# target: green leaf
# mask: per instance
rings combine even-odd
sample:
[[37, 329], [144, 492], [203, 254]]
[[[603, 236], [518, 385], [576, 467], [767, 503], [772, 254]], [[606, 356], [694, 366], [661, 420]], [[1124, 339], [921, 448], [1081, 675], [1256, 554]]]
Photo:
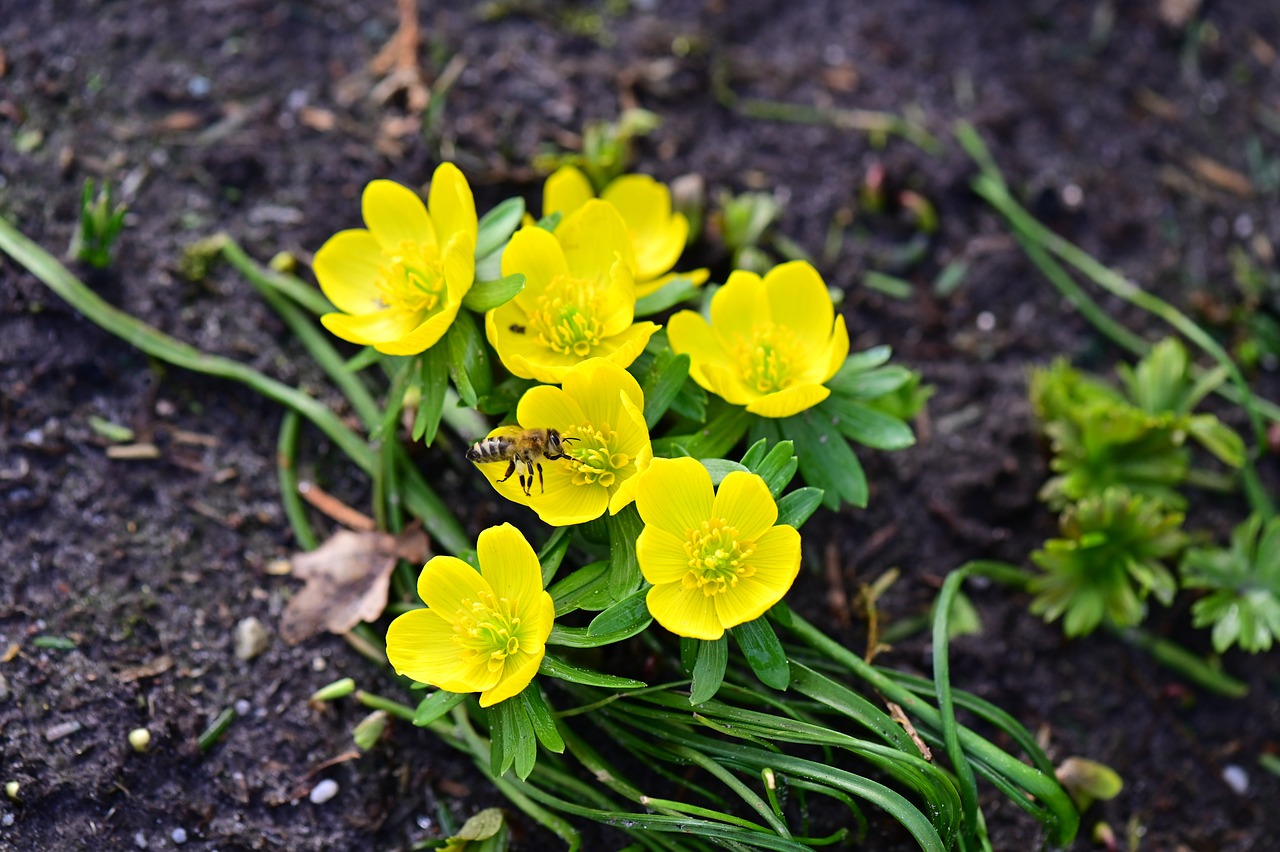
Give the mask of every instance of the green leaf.
[[616, 633], [634, 631], [652, 620], [647, 607], [648, 588], [642, 588], [624, 598], [597, 615], [588, 626], [588, 634], [594, 637]]
[[655, 357], [642, 385], [644, 404], [644, 415], [648, 429], [653, 429], [667, 411], [687, 381], [691, 362], [688, 354], [673, 355], [670, 350], [664, 350]]
[[523, 273], [516, 273], [494, 280], [475, 282], [461, 302], [465, 308], [478, 313], [484, 313], [507, 303], [522, 291], [525, 285], [525, 277]]
[[1191, 416], [1187, 422], [1188, 432], [1200, 444], [1226, 465], [1237, 469], [1243, 467], [1247, 458], [1247, 451], [1243, 440], [1240, 435], [1214, 416], [1206, 414]]
[[343, 371], [354, 373], [359, 372], [377, 363], [383, 358], [383, 354], [371, 346], [368, 346], [343, 363]]
[[661, 312], [675, 305], [688, 299], [697, 293], [697, 286], [689, 278], [677, 276], [656, 291], [638, 299], [636, 302], [634, 314], [637, 318], [650, 316]]
[[562, 527], [556, 529], [544, 545], [538, 556], [542, 570], [543, 582], [544, 587], [549, 584], [560, 566], [573, 538], [573, 527]]
[[820, 410], [811, 409], [782, 420], [780, 428], [794, 440], [801, 475], [808, 484], [824, 491], [824, 504], [835, 510], [843, 502], [865, 508], [869, 494], [865, 474], [859, 461], [842, 436], [833, 426], [829, 417]]
[[537, 223], [537, 227], [550, 232], [554, 232], [558, 226], [562, 218], [562, 212], [556, 211], [543, 216]]
[[519, 401], [527, 390], [537, 385], [536, 381], [513, 376], [504, 380], [494, 387], [490, 393], [479, 398], [476, 407], [481, 413], [495, 416], [504, 417], [515, 410]]
[[798, 465], [798, 460], [794, 454], [794, 443], [789, 440], [778, 442], [760, 462], [752, 468], [763, 479], [771, 494], [775, 499], [795, 475]]
[[422, 700], [417, 707], [412, 723], [417, 726], [427, 726], [441, 718], [467, 698], [466, 694], [451, 693], [443, 690], [437, 690]]
[[775, 689], [786, 690], [790, 682], [790, 666], [784, 650], [772, 627], [765, 618], [758, 618], [733, 628], [731, 632], [756, 676], [765, 684]]
[[583, 600], [608, 584], [608, 560], [600, 560], [588, 564], [574, 571], [548, 589], [555, 604], [555, 616], [559, 617], [580, 608]]
[[450, 839], [473, 842], [486, 840], [497, 834], [504, 827], [504, 818], [503, 811], [498, 807], [484, 809], [469, 818], [463, 825]]
[[736, 472], [751, 472], [748, 468], [739, 463], [724, 459], [712, 458], [698, 460], [711, 473], [712, 484], [718, 486], [729, 473]]
[[467, 406], [475, 407], [479, 397], [488, 394], [492, 387], [492, 374], [487, 348], [483, 337], [471, 313], [460, 311], [442, 341], [447, 347], [450, 373], [460, 396]]
[[487, 710], [490, 726], [490, 768], [494, 778], [504, 774], [514, 765], [519, 744], [520, 732], [517, 728], [522, 721], [529, 729], [529, 738], [532, 742], [536, 738], [524, 713], [518, 713], [515, 702], [509, 699], [491, 707]]
[[505, 200], [491, 209], [479, 220], [475, 254], [475, 258], [484, 258], [501, 248], [520, 225], [525, 212], [525, 203], [522, 197], [514, 197]]
[[552, 713], [541, 691], [534, 683], [514, 697], [519, 700], [539, 742], [550, 751], [557, 754], [564, 753], [565, 743], [558, 730]]
[[763, 438], [754, 439], [753, 433], [753, 442], [748, 448], [740, 460], [741, 464], [752, 471], [756, 471], [759, 464], [763, 460], [768, 449], [768, 438]]
[[875, 449], [886, 450], [897, 450], [912, 446], [915, 442], [915, 435], [907, 424], [898, 419], [846, 398], [832, 396], [819, 405], [819, 409], [830, 417], [835, 427], [848, 439]]
[[447, 355], [442, 347], [433, 347], [422, 353], [420, 360], [420, 370], [417, 383], [420, 395], [419, 403], [415, 413], [412, 435], [414, 441], [422, 440], [429, 447], [434, 441], [443, 412], [445, 393], [448, 386], [448, 368]]
[[822, 503], [823, 493], [821, 489], [813, 487], [804, 487], [788, 493], [778, 501], [778, 517], [776, 523], [782, 525], [787, 525], [799, 529], [805, 522]]
[[863, 285], [870, 289], [899, 300], [909, 300], [914, 294], [914, 287], [910, 282], [895, 276], [869, 269], [863, 276]]
[[555, 645], [576, 648], [595, 648], [619, 642], [641, 633], [652, 621], [644, 620], [632, 624], [627, 629], [605, 634], [593, 634], [586, 628], [555, 625], [546, 641], [547, 645]]
[[738, 442], [746, 432], [753, 417], [743, 408], [735, 406], [726, 406], [701, 429], [692, 434], [666, 437], [653, 441], [655, 455], [668, 456], [673, 445], [681, 445], [693, 458], [720, 458], [725, 456]]
[[608, 584], [613, 600], [618, 601], [631, 593], [641, 583], [641, 573], [636, 553], [636, 542], [644, 527], [633, 502], [614, 514], [606, 516], [606, 522], [609, 532], [610, 555]]
[[895, 365], [891, 365], [872, 370], [853, 372], [842, 376], [843, 370], [835, 377], [826, 383], [834, 395], [863, 400], [875, 399], [894, 392], [912, 380], [915, 374], [910, 369]]
[[689, 700], [691, 704], [698, 705], [714, 697], [721, 687], [726, 672], [728, 660], [728, 636], [723, 636], [716, 640], [699, 640], [697, 658], [693, 669], [691, 689]]
[[549, 654], [544, 656], [539, 668], [540, 674], [569, 682], [609, 689], [628, 689], [643, 688], [647, 685], [640, 681], [601, 673], [574, 665]]

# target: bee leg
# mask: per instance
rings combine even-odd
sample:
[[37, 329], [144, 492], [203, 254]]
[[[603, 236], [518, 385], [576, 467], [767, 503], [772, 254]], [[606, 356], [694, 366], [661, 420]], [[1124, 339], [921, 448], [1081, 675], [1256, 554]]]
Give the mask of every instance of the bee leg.
[[523, 491], [526, 496], [530, 496], [530, 493], [533, 480], [533, 464], [527, 461], [525, 464], [527, 474], [521, 474], [520, 481]]
[[515, 460], [512, 460], [503, 478], [498, 480], [499, 483], [507, 481], [512, 476], [516, 469], [516, 464]]
[[[540, 462], [536, 464], [539, 482], [542, 493], [545, 493], [545, 485], [543, 477], [543, 470]], [[530, 485], [532, 478], [532, 471], [530, 474]]]

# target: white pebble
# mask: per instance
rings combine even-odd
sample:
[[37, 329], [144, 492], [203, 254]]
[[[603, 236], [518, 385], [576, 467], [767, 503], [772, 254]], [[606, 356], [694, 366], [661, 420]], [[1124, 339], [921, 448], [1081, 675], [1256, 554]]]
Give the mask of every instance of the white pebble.
[[976, 317], [976, 326], [980, 331], [987, 332], [994, 330], [996, 323], [996, 318], [991, 312], [983, 311]]
[[135, 846], [140, 849], [146, 849], [149, 847], [149, 843], [144, 832], [139, 831], [134, 834], [133, 841]]
[[237, 659], [244, 661], [251, 660], [267, 649], [270, 639], [270, 635], [264, 626], [257, 618], [250, 616], [239, 621], [234, 630], [234, 652]]
[[180, 827], [172, 830], [170, 835], [171, 839], [175, 845], [183, 845], [188, 839], [186, 830]]
[[1249, 780], [1247, 772], [1240, 766], [1233, 764], [1229, 764], [1222, 770], [1222, 777], [1225, 783], [1238, 795], [1243, 795], [1247, 792], [1249, 785]]
[[338, 793], [339, 787], [338, 783], [331, 779], [324, 779], [318, 783], [311, 791], [309, 797], [310, 801], [314, 804], [322, 804], [332, 799]]
[[0, 816], [0, 826], [9, 827], [14, 824], [15, 820], [13, 813], [7, 812]]
[[248, 716], [252, 710], [252, 705], [247, 699], [239, 699], [234, 703], [233, 707], [237, 715], [241, 717]]

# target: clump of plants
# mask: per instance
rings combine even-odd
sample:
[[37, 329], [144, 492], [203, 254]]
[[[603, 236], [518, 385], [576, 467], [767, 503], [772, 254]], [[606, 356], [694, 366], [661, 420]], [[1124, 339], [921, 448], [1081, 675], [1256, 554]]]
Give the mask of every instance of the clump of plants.
[[[1051, 844], [1069, 844], [1079, 823], [1076, 811], [1035, 738], [1001, 710], [951, 688], [946, 672], [948, 605], [939, 607], [933, 680], [873, 664], [823, 633], [785, 604], [803, 561], [802, 528], [817, 509], [865, 506], [870, 492], [858, 453], [904, 449], [915, 441], [909, 422], [926, 399], [918, 374], [892, 362], [888, 346], [851, 353], [848, 330], [816, 268], [797, 260], [759, 272], [735, 269], [716, 285], [707, 270], [674, 272], [691, 233], [665, 185], [642, 175], [565, 164], [549, 177], [536, 221], [515, 197], [478, 216], [468, 180], [446, 162], [435, 171], [425, 198], [392, 180], [370, 182], [361, 199], [364, 225], [335, 233], [314, 255], [317, 289], [295, 276], [254, 262], [227, 236], [202, 245], [239, 269], [280, 314], [361, 420], [356, 430], [311, 396], [231, 360], [201, 353], [111, 308], [8, 224], [0, 224], [0, 246], [96, 322], [169, 363], [241, 381], [289, 407], [279, 438], [282, 497], [298, 543], [309, 550], [307, 575], [332, 578], [335, 551], [363, 547], [372, 575], [347, 584], [379, 591], [325, 621], [300, 614], [296, 602], [325, 597], [303, 590], [285, 613], [296, 641], [327, 625], [402, 676], [403, 697], [376, 696], [346, 679], [316, 694], [319, 701], [350, 695], [382, 714], [356, 734], [362, 749], [376, 742], [388, 717], [425, 727], [472, 758], [513, 805], [578, 849], [578, 832], [568, 817], [596, 819], [631, 833], [638, 848], [800, 850], [865, 836], [867, 803], [887, 812], [927, 850], [987, 847], [976, 779], [982, 778], [1042, 823]], [[342, 532], [322, 543], [298, 494], [299, 418], [309, 421], [369, 477], [375, 530], [354, 542]], [[507, 834], [490, 818], [454, 832], [446, 848], [502, 848]], [[451, 463], [473, 479], [452, 507], [422, 472]], [[1025, 756], [1025, 761], [956, 719], [955, 703]], [[824, 798], [842, 815], [832, 823], [813, 821], [809, 803]], [[410, 541], [417, 526], [428, 534], [436, 554], [424, 560]], [[497, 516], [489, 518], [482, 493], [502, 497]], [[426, 466], [407, 452], [415, 441], [429, 447]], [[341, 354], [323, 330], [358, 350]]]

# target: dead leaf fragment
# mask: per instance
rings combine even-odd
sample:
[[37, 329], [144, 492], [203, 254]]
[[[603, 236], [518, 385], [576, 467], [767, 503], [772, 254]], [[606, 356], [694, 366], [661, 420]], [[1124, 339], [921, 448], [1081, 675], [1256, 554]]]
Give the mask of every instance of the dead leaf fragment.
[[1187, 165], [1193, 172], [1207, 183], [1219, 189], [1225, 190], [1244, 198], [1252, 197], [1255, 188], [1249, 178], [1242, 173], [1223, 164], [1202, 155], [1193, 155], [1187, 161]]
[[338, 532], [315, 551], [295, 555], [292, 561], [292, 574], [307, 583], [287, 604], [281, 618], [280, 633], [287, 644], [294, 645], [325, 630], [339, 634], [346, 633], [361, 621], [372, 621], [381, 615], [387, 604], [390, 576], [398, 558], [417, 565], [425, 562], [429, 552], [427, 536], [420, 530], [409, 530], [397, 536], [381, 532], [353, 532], [344, 530]]

